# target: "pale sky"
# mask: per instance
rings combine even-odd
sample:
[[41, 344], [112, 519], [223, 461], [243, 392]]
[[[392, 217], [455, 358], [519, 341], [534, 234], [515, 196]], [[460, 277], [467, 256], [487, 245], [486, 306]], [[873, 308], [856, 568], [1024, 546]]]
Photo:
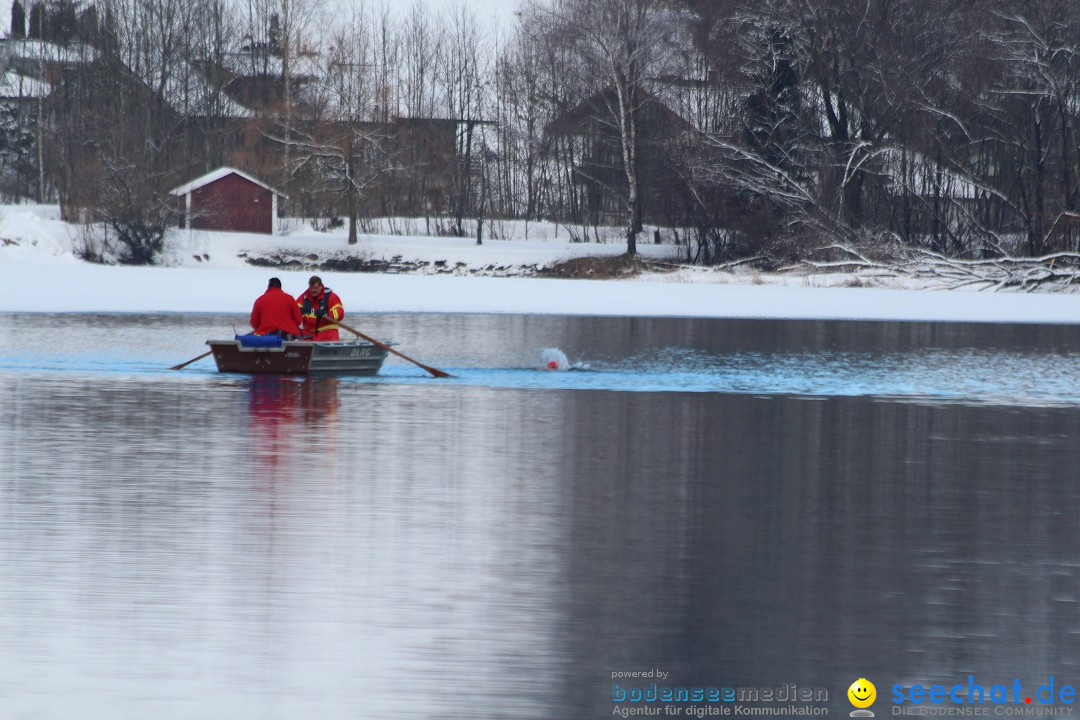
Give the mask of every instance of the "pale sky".
[[[510, 27], [515, 21], [514, 14], [520, 5], [520, 0], [421, 0], [434, 9], [455, 8], [464, 3], [474, 11], [479, 21], [496, 23], [501, 30]], [[10, 33], [12, 0], [0, 0], [0, 36], [7, 37]], [[369, 4], [376, 4], [380, 2], [388, 2], [392, 7], [400, 9], [411, 6], [413, 0], [369, 0]], [[32, 0], [23, 0], [28, 15]], [[343, 7], [347, 7], [351, 0], [337, 0]], [[322, 0], [328, 4], [335, 0]], [[234, 0], [242, 4], [244, 0]]]
[[[454, 10], [464, 5], [472, 10], [479, 23], [491, 23], [504, 30], [513, 25], [516, 21], [514, 14], [522, 4], [522, 0], [418, 0], [423, 4], [434, 10], [442, 11], [447, 10]], [[400, 12], [411, 8], [414, 0], [363, 0], [362, 4], [370, 6], [379, 6], [384, 2], [388, 4], [396, 11]], [[327, 3], [336, 3], [341, 7], [346, 9], [352, 4], [353, 0], [322, 0]]]

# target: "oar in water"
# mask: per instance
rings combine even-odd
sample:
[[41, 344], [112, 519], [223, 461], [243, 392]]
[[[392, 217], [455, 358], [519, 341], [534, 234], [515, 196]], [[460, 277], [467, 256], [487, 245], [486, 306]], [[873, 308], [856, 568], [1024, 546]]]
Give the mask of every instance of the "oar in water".
[[453, 377], [452, 375], [444, 371], [426, 365], [398, 351], [374, 338], [370, 337], [347, 325], [339, 321], [334, 321], [338, 325], [346, 330], [371, 343], [410, 362], [425, 370], [433, 376], [439, 378]]
[[208, 351], [200, 355], [187, 361], [169, 368], [171, 370], [179, 370], [193, 363], [210, 355], [213, 351]]

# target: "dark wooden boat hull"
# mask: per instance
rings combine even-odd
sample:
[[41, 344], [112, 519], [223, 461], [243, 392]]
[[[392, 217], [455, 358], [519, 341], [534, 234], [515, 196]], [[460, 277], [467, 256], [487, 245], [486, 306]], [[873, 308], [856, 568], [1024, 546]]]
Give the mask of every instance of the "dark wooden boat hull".
[[219, 372], [258, 374], [332, 374], [368, 376], [377, 374], [388, 354], [386, 350], [368, 342], [350, 341], [316, 342], [286, 341], [279, 347], [245, 347], [237, 340], [209, 340], [209, 345]]

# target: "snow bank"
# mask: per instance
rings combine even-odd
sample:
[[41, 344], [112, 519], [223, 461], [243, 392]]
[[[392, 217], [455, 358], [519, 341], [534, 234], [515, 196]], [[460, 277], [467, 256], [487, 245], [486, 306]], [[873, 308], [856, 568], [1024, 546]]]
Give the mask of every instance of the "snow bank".
[[[0, 310], [11, 312], [214, 312], [246, 314], [271, 275], [281, 278], [287, 292], [301, 293], [311, 272], [252, 268], [240, 254], [287, 252], [324, 258], [334, 253], [360, 253], [372, 258], [444, 261], [444, 268], [462, 263], [468, 270], [493, 266], [538, 265], [585, 254], [620, 254], [622, 245], [577, 243], [552, 239], [540, 242], [490, 240], [477, 247], [472, 239], [382, 235], [366, 236], [352, 249], [345, 242], [344, 231], [327, 234], [296, 228], [283, 237], [207, 232], [178, 232], [171, 241], [167, 267], [142, 268], [93, 265], [78, 260], [72, 250], [81, 229], [59, 221], [55, 206], [10, 206], [0, 208]], [[1080, 297], [1064, 294], [990, 293], [874, 288], [810, 287], [817, 277], [739, 275], [689, 268], [677, 273], [651, 275], [631, 280], [559, 280], [431, 274], [318, 273], [342, 298], [350, 314], [408, 312], [561, 314], [576, 315], [1064, 323], [1080, 323]], [[672, 250], [669, 246], [642, 245], [642, 253], [660, 257]]]

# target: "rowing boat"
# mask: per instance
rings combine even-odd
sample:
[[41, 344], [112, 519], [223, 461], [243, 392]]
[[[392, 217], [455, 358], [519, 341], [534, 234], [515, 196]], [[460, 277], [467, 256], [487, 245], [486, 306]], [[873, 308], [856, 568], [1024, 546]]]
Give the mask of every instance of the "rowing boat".
[[312, 342], [308, 341], [291, 341], [271, 336], [244, 335], [231, 340], [207, 340], [219, 372], [263, 374], [309, 374], [330, 373], [344, 375], [370, 376], [377, 374], [388, 354], [387, 349], [366, 341], [358, 340]]

